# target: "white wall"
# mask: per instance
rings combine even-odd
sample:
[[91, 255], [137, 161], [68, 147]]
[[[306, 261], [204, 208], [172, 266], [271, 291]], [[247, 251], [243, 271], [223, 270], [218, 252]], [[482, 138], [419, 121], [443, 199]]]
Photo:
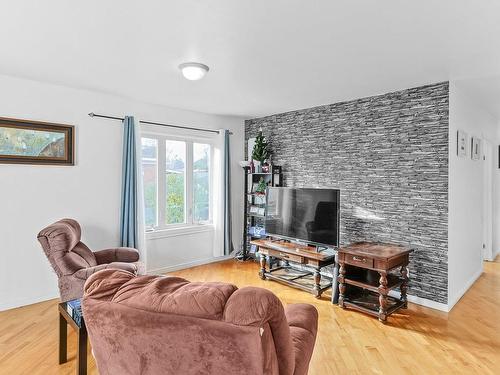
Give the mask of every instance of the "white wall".
[[[448, 247], [448, 306], [449, 310], [460, 298], [480, 275], [482, 271], [483, 217], [484, 165], [485, 160], [473, 161], [470, 156], [470, 142], [471, 136], [479, 137], [488, 140], [496, 148], [498, 144], [497, 121], [488, 111], [483, 108], [477, 97], [468, 94], [466, 89], [456, 82], [450, 82], [449, 171], [449, 210]], [[463, 158], [457, 157], [457, 130], [464, 130], [468, 135], [468, 150], [467, 157]], [[499, 210], [492, 215], [498, 219]], [[493, 197], [498, 200], [498, 189]], [[499, 174], [497, 169], [494, 173]]]
[[493, 166], [493, 172], [492, 176], [493, 184], [493, 238], [492, 259], [495, 259], [500, 253], [500, 171], [499, 160], [500, 130], [500, 120], [497, 123], [497, 133], [496, 131], [497, 142], [492, 144]]
[[[79, 221], [83, 229], [83, 239], [91, 248], [96, 249], [119, 245], [119, 199], [120, 193], [122, 128], [120, 122], [88, 117], [89, 112], [117, 115], [133, 114], [142, 119], [208, 128], [229, 128], [234, 134], [232, 138], [233, 186], [233, 222], [236, 244], [241, 243], [242, 207], [243, 202], [241, 195], [243, 174], [236, 163], [243, 158], [244, 136], [243, 120], [239, 118], [210, 115], [146, 104], [124, 98], [4, 76], [0, 76], [0, 117], [10, 117], [76, 125], [76, 166], [64, 166], [0, 165], [0, 248], [1, 252], [0, 289], [0, 310], [6, 309], [56, 297], [58, 295], [56, 278], [36, 238], [38, 232], [45, 226], [63, 217], [73, 217]], [[158, 268], [176, 266], [176, 262], [184, 263], [207, 257], [212, 251], [199, 238], [187, 237], [154, 248], [155, 254], [167, 253], [173, 256], [158, 257]]]

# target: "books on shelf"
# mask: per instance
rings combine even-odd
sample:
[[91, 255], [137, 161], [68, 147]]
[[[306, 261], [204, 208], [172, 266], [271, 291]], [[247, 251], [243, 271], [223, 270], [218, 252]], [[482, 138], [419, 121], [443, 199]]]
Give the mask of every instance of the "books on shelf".
[[80, 299], [77, 299], [66, 302], [66, 309], [68, 313], [72, 318], [78, 326], [81, 326], [82, 318], [83, 316]]

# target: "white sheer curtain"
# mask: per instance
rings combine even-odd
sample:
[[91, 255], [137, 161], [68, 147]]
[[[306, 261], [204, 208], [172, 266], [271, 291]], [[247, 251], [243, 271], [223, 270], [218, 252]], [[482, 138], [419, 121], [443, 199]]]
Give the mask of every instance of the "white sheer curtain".
[[213, 256], [218, 257], [231, 254], [233, 251], [233, 247], [231, 235], [230, 176], [229, 131], [224, 129], [220, 129], [214, 145], [213, 173], [214, 177], [213, 184], [214, 188], [213, 201], [213, 219], [215, 231], [214, 235]]

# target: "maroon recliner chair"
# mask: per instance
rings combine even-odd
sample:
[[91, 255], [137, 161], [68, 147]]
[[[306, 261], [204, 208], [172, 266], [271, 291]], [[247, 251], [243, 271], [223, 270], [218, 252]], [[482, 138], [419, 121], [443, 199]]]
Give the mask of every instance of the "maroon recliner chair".
[[306, 375], [316, 339], [318, 320], [317, 310], [310, 304], [291, 304], [284, 308], [280, 300], [270, 291], [255, 287], [238, 288], [231, 284], [219, 282], [190, 282], [180, 277], [164, 276], [137, 276], [121, 270], [105, 270], [94, 274], [86, 282], [84, 296], [82, 300], [83, 314], [100, 375], [201, 375]]
[[139, 253], [137, 249], [121, 247], [106, 249], [94, 252], [81, 242], [81, 228], [77, 221], [70, 219], [62, 219], [43, 229], [38, 235], [38, 239], [49, 261], [57, 275], [61, 301], [64, 302], [82, 297], [85, 282], [89, 276], [98, 271], [109, 268], [126, 270], [134, 274], [141, 273], [141, 266], [139, 262]]

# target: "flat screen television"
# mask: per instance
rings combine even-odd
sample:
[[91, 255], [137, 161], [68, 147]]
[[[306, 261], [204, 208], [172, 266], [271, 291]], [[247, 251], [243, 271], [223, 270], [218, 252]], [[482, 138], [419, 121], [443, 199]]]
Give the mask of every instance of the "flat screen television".
[[267, 194], [265, 229], [269, 236], [292, 240], [300, 240], [311, 244], [329, 246], [339, 246], [339, 217], [340, 191], [336, 189], [296, 188], [269, 187]]

